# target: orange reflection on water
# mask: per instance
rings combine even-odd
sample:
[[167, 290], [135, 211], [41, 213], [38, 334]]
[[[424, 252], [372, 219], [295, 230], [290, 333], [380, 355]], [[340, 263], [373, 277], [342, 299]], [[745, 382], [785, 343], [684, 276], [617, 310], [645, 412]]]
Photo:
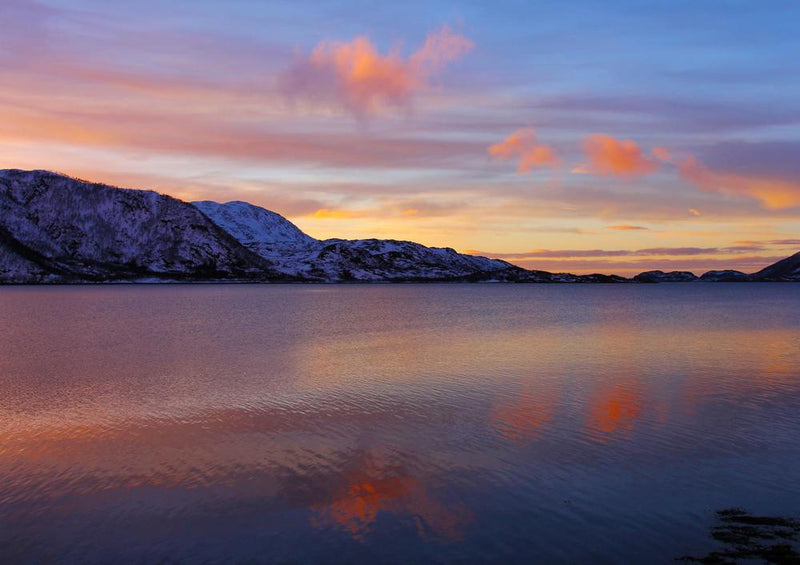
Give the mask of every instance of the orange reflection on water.
[[529, 382], [510, 399], [502, 399], [494, 403], [490, 416], [490, 425], [502, 437], [515, 441], [529, 440], [540, 435], [546, 424], [551, 420], [555, 413], [559, 399], [557, 392], [552, 388], [538, 388], [534, 382]]
[[463, 528], [471, 518], [470, 512], [461, 507], [449, 507], [433, 499], [421, 481], [409, 475], [404, 469], [398, 467], [380, 466], [367, 457], [362, 466], [342, 475], [343, 486], [335, 489], [329, 501], [314, 506], [315, 515], [311, 524], [318, 528], [336, 527], [348, 531], [356, 540], [363, 540], [381, 513], [391, 513], [401, 518], [406, 517], [411, 518], [420, 537], [450, 540], [457, 540], [463, 538]]
[[641, 416], [643, 400], [641, 394], [636, 387], [624, 387], [620, 385], [616, 385], [608, 389], [601, 389], [597, 397], [592, 399], [589, 417], [589, 429], [613, 436], [625, 431], [632, 430]]

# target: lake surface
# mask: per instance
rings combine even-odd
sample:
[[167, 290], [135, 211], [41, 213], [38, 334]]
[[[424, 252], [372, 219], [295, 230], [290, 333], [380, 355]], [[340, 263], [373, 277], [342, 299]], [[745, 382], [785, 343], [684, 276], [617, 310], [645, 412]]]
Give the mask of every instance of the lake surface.
[[758, 513], [800, 515], [800, 284], [694, 284], [644, 285], [476, 285], [284, 286], [214, 285], [0, 288], [0, 563], [33, 564], [483, 563], [671, 563], [682, 554], [704, 554], [718, 546], [707, 536], [716, 510], [737, 505]]

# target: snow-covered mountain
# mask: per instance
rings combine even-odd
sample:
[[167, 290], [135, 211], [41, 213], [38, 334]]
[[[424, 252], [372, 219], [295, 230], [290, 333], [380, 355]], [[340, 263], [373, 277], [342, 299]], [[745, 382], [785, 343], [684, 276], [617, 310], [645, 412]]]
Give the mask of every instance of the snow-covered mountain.
[[218, 278], [274, 278], [278, 276], [266, 260], [250, 251], [192, 206], [179, 200], [150, 191], [122, 190], [99, 184], [93, 184], [45, 171], [0, 170], [0, 280], [18, 282], [159, 278], [180, 279]]
[[[188, 203], [150, 191], [121, 189], [87, 182], [46, 171], [0, 170], [0, 283], [36, 283], [179, 280], [184, 281], [294, 281], [298, 282], [483, 281], [552, 283], [615, 283], [632, 281], [613, 275], [578, 275], [522, 269], [504, 261], [462, 254], [450, 248], [428, 247], [408, 241], [370, 239], [358, 240], [330, 239], [321, 241], [309, 236], [277, 213], [243, 202], [218, 203], [209, 201]], [[653, 271], [634, 277], [639, 282], [710, 281], [800, 281], [800, 252], [752, 275], [731, 271], [711, 271], [698, 279], [691, 273]]]
[[200, 211], [246, 246], [259, 253], [268, 253], [280, 247], [301, 248], [307, 248], [319, 242], [304, 233], [287, 219], [276, 213], [243, 201], [236, 201], [223, 204], [211, 201], [192, 202]]
[[219, 203], [206, 201], [193, 203], [197, 208], [246, 247], [272, 263], [275, 269], [286, 275], [312, 281], [386, 281], [409, 280], [446, 280], [475, 277], [491, 278], [492, 273], [506, 277], [523, 270], [503, 261], [461, 254], [449, 248], [437, 248], [406, 241], [369, 239], [363, 240], [344, 240], [340, 239], [318, 240], [308, 236], [293, 224], [278, 214], [244, 202]]
[[431, 248], [411, 242], [372, 240], [315, 240], [280, 215], [244, 202], [221, 204], [209, 202], [188, 203], [150, 191], [122, 189], [86, 182], [47, 171], [1, 170], [0, 175], [0, 282], [22, 283], [127, 280], [229, 280], [337, 282], [344, 281], [477, 280], [510, 280], [527, 271], [502, 261], [460, 254], [451, 249]]

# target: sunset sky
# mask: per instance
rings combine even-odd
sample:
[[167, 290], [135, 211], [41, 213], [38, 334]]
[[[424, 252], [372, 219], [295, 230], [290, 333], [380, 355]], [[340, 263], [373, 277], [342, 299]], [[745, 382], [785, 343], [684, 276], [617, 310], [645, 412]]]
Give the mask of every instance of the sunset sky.
[[612, 1], [312, 2], [236, 0], [214, 1], [1, 0], [0, 5], [0, 168], [47, 169], [118, 186], [153, 189], [184, 199], [245, 200], [283, 214], [314, 237], [397, 238], [505, 259], [525, 267], [555, 271], [631, 274], [654, 268], [694, 270], [730, 268], [753, 272], [800, 249], [800, 5], [795, 1]]

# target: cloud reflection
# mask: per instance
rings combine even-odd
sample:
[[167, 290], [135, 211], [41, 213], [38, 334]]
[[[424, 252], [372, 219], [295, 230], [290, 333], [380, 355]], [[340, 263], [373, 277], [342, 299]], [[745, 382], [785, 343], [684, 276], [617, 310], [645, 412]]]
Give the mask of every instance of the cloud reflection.
[[637, 387], [618, 384], [609, 387], [601, 387], [595, 397], [589, 400], [588, 429], [600, 442], [618, 438], [632, 430], [641, 418], [643, 410], [643, 396]]
[[471, 514], [464, 507], [445, 505], [432, 496], [420, 478], [411, 475], [405, 467], [384, 462], [368, 454], [363, 454], [353, 462], [351, 467], [336, 478], [336, 483], [326, 500], [312, 505], [313, 515], [310, 523], [317, 528], [331, 528], [343, 530], [357, 540], [363, 540], [381, 516], [393, 515], [399, 519], [410, 519], [420, 537], [424, 539], [435, 539], [453, 541], [463, 538], [463, 529], [471, 519]]

